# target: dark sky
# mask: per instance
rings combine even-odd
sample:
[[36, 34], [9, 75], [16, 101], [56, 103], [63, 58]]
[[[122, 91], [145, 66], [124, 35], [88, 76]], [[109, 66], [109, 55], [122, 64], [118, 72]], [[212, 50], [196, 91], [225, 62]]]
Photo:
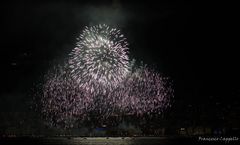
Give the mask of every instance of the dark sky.
[[214, 97], [217, 102], [234, 101], [240, 93], [238, 68], [239, 66], [239, 56], [237, 52], [236, 47], [232, 45], [233, 38], [229, 32], [232, 31], [231, 24], [231, 19], [223, 9], [207, 4], [198, 4], [187, 1], [180, 0], [176, 2], [172, 1], [147, 1], [143, 2], [111, 1], [65, 1], [34, 2], [12, 2], [6, 3], [1, 6], [2, 22], [1, 33], [2, 37], [1, 42], [1, 89], [0, 94], [1, 110], [21, 108], [21, 104], [29, 98], [28, 94], [34, 83], [38, 82], [54, 60], [62, 61], [74, 47], [77, 38], [84, 26], [105, 23], [120, 28], [127, 38], [130, 45], [130, 56], [145, 63], [166, 75], [171, 77], [174, 83], [176, 100], [181, 100], [186, 103], [203, 103], [209, 99], [209, 97]]

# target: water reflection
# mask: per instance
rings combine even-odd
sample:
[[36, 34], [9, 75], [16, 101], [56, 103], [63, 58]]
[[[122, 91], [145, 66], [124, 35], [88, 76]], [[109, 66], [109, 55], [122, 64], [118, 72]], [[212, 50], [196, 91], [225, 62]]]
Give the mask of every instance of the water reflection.
[[135, 137], [137, 138], [129, 137], [123, 137], [125, 138], [119, 137], [108, 137], [110, 138], [104, 137], [86, 138], [82, 137], [64, 138], [57, 137], [55, 138], [23, 138], [7, 139], [1, 140], [0, 138], [0, 145], [8, 144], [9, 145], [22, 144], [31, 145], [29, 144], [40, 145], [163, 145], [174, 144], [179, 143], [179, 140], [171, 139], [172, 138], [156, 137]]
[[120, 138], [104, 138], [98, 137], [100, 138], [75, 138], [68, 140], [72, 143], [69, 144], [78, 145], [134, 145], [134, 138], [127, 138], [129, 137], [122, 138], [118, 137]]

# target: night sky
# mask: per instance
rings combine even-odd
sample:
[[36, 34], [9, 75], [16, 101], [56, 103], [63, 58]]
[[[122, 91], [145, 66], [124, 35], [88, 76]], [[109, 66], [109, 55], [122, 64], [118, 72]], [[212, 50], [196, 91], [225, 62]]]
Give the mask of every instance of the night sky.
[[[188, 106], [197, 108], [203, 104], [210, 103], [205, 107], [206, 112], [213, 109], [220, 112], [225, 109], [226, 113], [231, 112], [239, 113], [239, 101], [236, 100], [240, 97], [239, 74], [239, 53], [237, 53], [237, 47], [233, 45], [234, 39], [232, 35], [234, 23], [224, 9], [215, 7], [208, 4], [198, 4], [187, 1], [180, 0], [176, 2], [172, 1], [150, 2], [131, 2], [118, 0], [108, 1], [62, 1], [34, 2], [10, 2], [1, 5], [2, 24], [1, 31], [1, 60], [0, 112], [8, 112], [29, 111], [29, 103], [32, 97], [32, 93], [31, 88], [41, 80], [43, 75], [54, 63], [63, 61], [74, 47], [76, 42], [76, 38], [85, 26], [102, 23], [118, 27], [126, 37], [130, 45], [130, 57], [135, 58], [138, 62], [142, 61], [152, 67], [156, 70], [170, 77], [173, 81], [175, 92], [175, 99], [172, 111], [183, 112]], [[220, 110], [216, 109], [217, 104], [221, 105]]]

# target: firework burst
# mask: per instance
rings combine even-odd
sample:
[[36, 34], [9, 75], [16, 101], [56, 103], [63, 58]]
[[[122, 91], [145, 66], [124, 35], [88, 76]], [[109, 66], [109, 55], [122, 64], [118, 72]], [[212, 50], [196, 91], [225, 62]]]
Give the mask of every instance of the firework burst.
[[91, 110], [90, 104], [91, 106], [93, 99], [91, 94], [89, 94], [80, 88], [75, 86], [77, 86], [77, 85], [76, 81], [72, 80], [65, 68], [66, 67], [58, 66], [56, 67], [55, 67], [45, 75], [46, 80], [43, 86], [43, 94], [41, 98], [41, 110], [43, 115], [51, 126], [62, 126], [67, 128], [69, 127], [73, 127], [74, 123], [77, 121], [82, 120], [86, 117], [87, 111]]
[[128, 114], [140, 116], [147, 114], [161, 114], [167, 108], [171, 106], [170, 102], [173, 97], [173, 91], [172, 84], [169, 78], [163, 76], [144, 66], [139, 68], [132, 72], [131, 76], [126, 79], [124, 83], [123, 83], [117, 88], [113, 91], [109, 92], [108, 97], [107, 95], [108, 102], [111, 102], [111, 107], [105, 107], [113, 114], [119, 114], [119, 113], [124, 115]]
[[45, 81], [42, 90], [42, 95], [40, 100], [41, 112], [50, 125], [63, 127], [67, 128], [72, 127], [78, 124], [82, 121], [91, 120], [91, 116], [96, 121], [105, 121], [111, 116], [116, 116], [121, 117], [129, 114], [134, 116], [159, 115], [167, 108], [171, 106], [170, 102], [173, 97], [173, 92], [172, 83], [169, 78], [162, 75], [149, 68], [144, 64], [139, 67], [135, 65], [135, 61], [130, 61], [127, 54], [128, 52], [128, 45], [123, 35], [116, 29], [112, 29], [106, 25], [96, 25], [98, 26], [87, 27], [85, 28], [79, 38], [77, 45], [70, 54], [67, 62], [62, 66], [59, 65], [50, 70], [45, 76]]
[[130, 71], [129, 59], [127, 54], [128, 52], [128, 44], [125, 37], [119, 32], [121, 31], [114, 28], [113, 29], [108, 26], [104, 24], [90, 27], [86, 27], [83, 31], [78, 40], [77, 45], [70, 54], [69, 65], [71, 72], [71, 76], [81, 85], [79, 86], [88, 87], [92, 91], [97, 88], [92, 85], [100, 85], [105, 88], [111, 89], [114, 88], [126, 78]]
[[121, 96], [124, 98], [121, 98], [122, 103], [120, 103], [120, 107], [124, 107], [121, 110], [134, 114], [140, 115], [145, 114], [149, 114], [156, 113], [160, 114], [168, 107], [170, 107], [170, 100], [172, 99], [173, 95], [173, 91], [172, 84], [169, 78], [163, 76], [144, 66], [136, 70], [132, 75], [130, 79], [126, 82], [125, 86], [132, 86], [127, 91], [127, 95]]

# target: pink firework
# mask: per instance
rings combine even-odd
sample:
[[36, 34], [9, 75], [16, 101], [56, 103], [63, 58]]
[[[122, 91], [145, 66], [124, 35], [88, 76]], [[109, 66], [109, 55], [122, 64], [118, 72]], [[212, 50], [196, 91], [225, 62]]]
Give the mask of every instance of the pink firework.
[[46, 75], [46, 81], [43, 87], [43, 95], [41, 98], [42, 113], [50, 125], [58, 126], [59, 125], [66, 127], [73, 127], [74, 123], [78, 120], [82, 120], [86, 117], [87, 111], [91, 110], [90, 104], [91, 106], [93, 99], [91, 94], [89, 94], [85, 91], [78, 87], [77, 86], [76, 81], [72, 80], [68, 73], [65, 69], [66, 68], [60, 66], [55, 68]]
[[173, 97], [173, 91], [172, 84], [169, 79], [169, 78], [161, 76], [161, 75], [146, 67], [142, 67], [133, 72], [132, 74], [123, 84], [114, 91], [110, 93], [108, 99], [112, 101], [112, 103], [116, 109], [114, 109], [125, 114], [129, 114], [136, 115], [140, 116], [146, 114], [152, 114], [154, 113], [161, 114], [166, 108], [171, 106], [170, 102]]

